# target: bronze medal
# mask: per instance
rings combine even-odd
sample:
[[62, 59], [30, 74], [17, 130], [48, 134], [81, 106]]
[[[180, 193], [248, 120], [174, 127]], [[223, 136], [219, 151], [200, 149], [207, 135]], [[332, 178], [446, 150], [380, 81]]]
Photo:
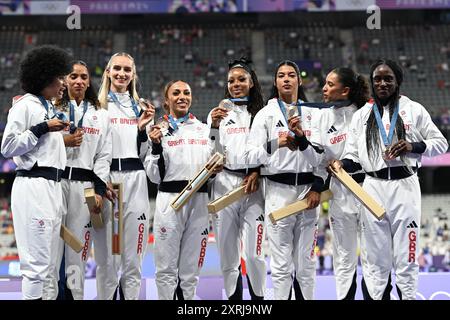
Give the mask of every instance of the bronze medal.
[[389, 156], [390, 150], [391, 150], [391, 146], [386, 146], [386, 148], [383, 155], [383, 159], [386, 160], [392, 160], [393, 158]]
[[150, 106], [150, 102], [147, 99], [141, 98], [139, 100], [139, 106], [140, 106], [142, 110], [147, 111], [148, 107], [149, 104]]
[[220, 104], [220, 106], [228, 110], [231, 110], [234, 104], [233, 102], [228, 99], [223, 99]]
[[156, 125], [160, 127], [161, 132], [163, 132], [163, 133], [169, 129], [169, 125], [168, 121], [165, 120], [167, 119], [161, 118], [157, 121]]
[[292, 117], [300, 115], [298, 113], [298, 109], [296, 105], [290, 105], [290, 107], [289, 105], [287, 109], [288, 119], [290, 119]]

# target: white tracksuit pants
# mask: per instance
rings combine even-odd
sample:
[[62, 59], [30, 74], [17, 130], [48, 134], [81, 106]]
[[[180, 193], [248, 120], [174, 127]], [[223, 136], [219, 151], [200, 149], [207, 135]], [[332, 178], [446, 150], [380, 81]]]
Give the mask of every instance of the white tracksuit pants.
[[[104, 227], [100, 230], [95, 230], [90, 221], [90, 213], [87, 205], [85, 201], [84, 189], [93, 187], [93, 182], [86, 182], [62, 179], [61, 183], [63, 198], [63, 207], [62, 222], [84, 245], [82, 251], [78, 253], [72, 249], [59, 238], [57, 262], [57, 267], [49, 282], [49, 287], [46, 291], [47, 293], [45, 298], [53, 300], [57, 298], [58, 292], [59, 269], [61, 264], [63, 253], [65, 257], [65, 270], [67, 281], [67, 286], [71, 291], [74, 300], [83, 300], [84, 294], [85, 269], [91, 248], [92, 242], [96, 243], [97, 233], [101, 234], [105, 233]], [[106, 218], [104, 212], [102, 212], [103, 220]], [[108, 203], [108, 200], [103, 200]]]
[[337, 299], [341, 300], [345, 298], [349, 292], [357, 269], [358, 259], [357, 251], [359, 232], [360, 206], [357, 205], [356, 200], [352, 194], [338, 182], [332, 183], [331, 187], [333, 194], [333, 198], [329, 200], [329, 218], [332, 235], [333, 261], [333, 266], [336, 282]]
[[140, 292], [142, 269], [142, 260], [146, 252], [148, 235], [150, 203], [148, 197], [148, 189], [145, 171], [141, 170], [135, 171], [111, 171], [111, 183], [123, 183], [123, 243], [122, 254], [119, 256], [112, 256], [111, 204], [108, 200], [104, 202], [104, 217], [108, 217], [104, 222], [106, 226], [96, 233], [94, 248], [94, 254], [97, 265], [96, 278], [97, 276], [97, 300], [108, 300], [112, 299], [119, 283], [119, 278], [118, 274], [121, 270], [120, 283], [124, 296], [125, 300], [137, 300]]
[[44, 281], [46, 287], [49, 280], [48, 274], [53, 272], [56, 267], [57, 251], [57, 245], [60, 235], [62, 195], [60, 183], [42, 178], [16, 177], [12, 188], [11, 197], [14, 228], [20, 262], [20, 268], [23, 276], [22, 285], [22, 289], [23, 299], [34, 299], [43, 298], [46, 294], [44, 291]]
[[[259, 297], [264, 297], [264, 292], [266, 285], [266, 268], [263, 249], [264, 231], [264, 216], [262, 188], [260, 187], [256, 192], [245, 197], [225, 208], [213, 215], [215, 232], [220, 259], [221, 270], [224, 278], [225, 290], [228, 298], [234, 294], [240, 273], [239, 269], [241, 256], [241, 243], [243, 248], [242, 253], [245, 262], [246, 270], [252, 288], [255, 295]], [[213, 190], [214, 200], [241, 185], [244, 175], [237, 173], [231, 173], [224, 171], [216, 176], [213, 186]]]
[[376, 300], [381, 299], [385, 290], [392, 268], [394, 268], [396, 276], [396, 284], [402, 295], [402, 299], [409, 300], [416, 299], [419, 266], [417, 260], [419, 252], [419, 230], [421, 218], [421, 192], [417, 175], [397, 180], [388, 180], [378, 179], [365, 175], [364, 188], [380, 205], [386, 209], [386, 216], [379, 222], [365, 207], [361, 215], [361, 245], [367, 263], [363, 265], [363, 275], [371, 298]]
[[207, 209], [208, 197], [207, 193], [202, 193], [198, 192], [180, 209], [176, 213], [170, 204], [178, 194], [158, 191], [154, 221], [154, 257], [156, 269], [155, 279], [158, 292], [158, 296], [160, 300], [169, 300], [174, 299], [176, 290], [178, 286], [181, 288], [184, 300], [190, 300], [194, 299], [200, 271], [204, 262], [209, 230], [209, 221]]
[[[317, 226], [319, 214], [319, 207], [311, 210], [306, 210], [302, 213], [288, 217], [278, 221], [276, 225], [268, 222], [267, 227], [268, 236], [271, 253], [271, 258], [270, 263], [275, 300], [287, 300], [290, 295], [293, 283], [292, 278], [292, 263], [294, 266], [297, 280], [299, 284], [304, 299], [311, 300], [314, 298], [316, 256], [314, 250], [316, 243], [318, 230]], [[265, 196], [265, 207], [267, 215], [276, 210], [304, 198], [310, 189], [311, 185], [292, 186], [271, 181], [266, 178]], [[266, 221], [271, 221], [267, 217]]]

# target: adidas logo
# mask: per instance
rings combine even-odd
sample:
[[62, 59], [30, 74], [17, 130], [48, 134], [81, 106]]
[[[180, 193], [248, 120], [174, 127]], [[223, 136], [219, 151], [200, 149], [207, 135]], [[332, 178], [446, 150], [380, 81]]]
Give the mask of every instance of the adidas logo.
[[209, 233], [208, 229], [206, 227], [205, 230], [200, 234], [203, 235], [208, 235]]
[[276, 125], [276, 127], [284, 127], [284, 125], [280, 119], [279, 121]]
[[92, 222], [90, 221], [86, 226], [85, 224], [84, 228], [91, 228], [92, 226]]
[[418, 228], [418, 226], [414, 220], [406, 227], [409, 228]]
[[231, 125], [236, 123], [231, 119], [224, 125], [226, 126]]
[[332, 124], [331, 128], [327, 131], [327, 135], [328, 134], [338, 131], [337, 130]]
[[166, 131], [168, 132], [163, 136], [173, 136], [173, 135], [170, 131]]
[[137, 220], [146, 220], [146, 217], [144, 213], [139, 217], [138, 218]]
[[264, 222], [265, 218], [264, 220], [264, 215], [262, 214], [255, 220], [258, 221]]

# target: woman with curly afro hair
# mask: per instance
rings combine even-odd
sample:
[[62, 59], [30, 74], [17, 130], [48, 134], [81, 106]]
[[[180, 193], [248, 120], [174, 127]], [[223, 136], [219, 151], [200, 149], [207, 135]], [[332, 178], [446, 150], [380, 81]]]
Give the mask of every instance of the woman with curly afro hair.
[[20, 81], [25, 94], [14, 101], [9, 113], [6, 127], [3, 136], [1, 150], [4, 157], [8, 158], [12, 157], [17, 166], [17, 174], [12, 188], [11, 197], [14, 227], [20, 261], [20, 268], [23, 276], [22, 285], [23, 299], [45, 299], [44, 284], [50, 272], [56, 267], [56, 245], [59, 237], [61, 222], [62, 194], [60, 182], [62, 173], [66, 164], [66, 155], [63, 137], [60, 131], [70, 124], [56, 112], [51, 100], [62, 97], [65, 88], [64, 77], [70, 72], [69, 55], [63, 50], [53, 46], [41, 46], [30, 51], [20, 64]]

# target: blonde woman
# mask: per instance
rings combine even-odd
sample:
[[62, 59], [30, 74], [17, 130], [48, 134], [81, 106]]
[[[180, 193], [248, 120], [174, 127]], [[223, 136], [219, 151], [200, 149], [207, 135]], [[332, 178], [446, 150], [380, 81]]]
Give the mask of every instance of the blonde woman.
[[[107, 235], [102, 246], [95, 248], [95, 256], [97, 264], [97, 287], [98, 299], [116, 299], [118, 290], [122, 299], [130, 300], [138, 299], [141, 281], [141, 269], [142, 259], [145, 253], [148, 234], [148, 226], [149, 206], [147, 180], [142, 162], [148, 148], [146, 127], [153, 120], [155, 109], [148, 101], [144, 103], [143, 110], [136, 88], [137, 76], [134, 60], [128, 53], [116, 53], [111, 57], [104, 71], [99, 96], [99, 100], [102, 107], [107, 108], [111, 123], [112, 139], [112, 158], [110, 170], [110, 177], [111, 183], [123, 183], [123, 246], [120, 261], [113, 259], [111, 252], [111, 238], [110, 203], [105, 206], [107, 221]], [[122, 271], [119, 278], [118, 271]]]

